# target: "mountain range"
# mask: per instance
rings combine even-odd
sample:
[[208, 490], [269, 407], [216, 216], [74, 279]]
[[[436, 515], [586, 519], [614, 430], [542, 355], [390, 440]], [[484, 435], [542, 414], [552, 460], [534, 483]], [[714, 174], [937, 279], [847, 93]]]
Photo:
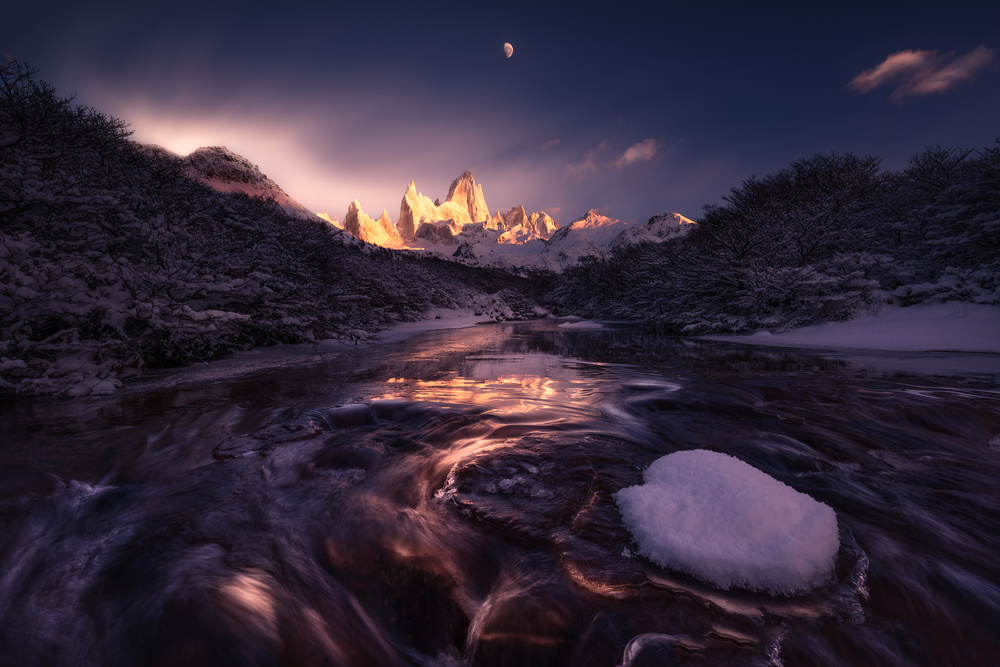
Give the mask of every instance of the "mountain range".
[[466, 311], [498, 320], [536, 317], [543, 312], [640, 322], [659, 331], [684, 334], [779, 329], [847, 319], [887, 304], [905, 306], [952, 301], [991, 305], [1000, 304], [1000, 202], [995, 185], [1000, 168], [1000, 146], [973, 152], [936, 147], [914, 157], [906, 171], [881, 171], [878, 157], [830, 154], [803, 159], [762, 179], [748, 178], [719, 204], [707, 206], [697, 224], [674, 212], [652, 217], [646, 224], [631, 224], [593, 210], [565, 225], [519, 206], [491, 214], [481, 187], [468, 171], [453, 181], [444, 202], [422, 195], [411, 181], [404, 191], [396, 223], [386, 211], [374, 221], [353, 201], [342, 224], [306, 210], [249, 161], [220, 146], [200, 149], [186, 157], [130, 140], [127, 123], [63, 98], [16, 61], [0, 71], [0, 323], [0, 394], [106, 394], [146, 369], [210, 361], [242, 349], [279, 343], [371, 340], [389, 325], [428, 317], [429, 312]]
[[[654, 216], [645, 224], [629, 223], [591, 210], [563, 227], [545, 212], [528, 212], [520, 205], [490, 214], [482, 188], [468, 169], [451, 182], [445, 201], [433, 200], [417, 190], [415, 181], [410, 181], [402, 196], [399, 215], [394, 224], [386, 210], [377, 219], [366, 215], [358, 199], [351, 202], [341, 223], [319, 215], [359, 240], [375, 246], [397, 249], [426, 250], [454, 257], [468, 263], [491, 265], [511, 269], [539, 269], [559, 272], [577, 263], [584, 257], [604, 257], [616, 248], [643, 242], [660, 242], [684, 235], [693, 220], [674, 212]], [[278, 185], [247, 160], [224, 147], [204, 147], [183, 158], [190, 177], [223, 192], [239, 191], [254, 196], [272, 199], [294, 217], [314, 217], [305, 208], [296, 202]]]

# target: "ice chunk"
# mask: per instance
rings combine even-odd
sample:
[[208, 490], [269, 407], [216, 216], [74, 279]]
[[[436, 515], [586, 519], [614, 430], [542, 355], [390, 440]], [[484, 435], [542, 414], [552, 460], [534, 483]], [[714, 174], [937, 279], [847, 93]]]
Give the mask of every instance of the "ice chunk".
[[831, 578], [839, 546], [837, 519], [833, 509], [790, 487], [732, 456], [705, 450], [674, 452], [655, 461], [644, 474], [644, 484], [623, 489], [614, 495], [626, 525], [640, 547], [640, 553], [657, 564], [707, 580], [724, 589], [734, 586], [773, 593], [795, 593], [823, 583]]

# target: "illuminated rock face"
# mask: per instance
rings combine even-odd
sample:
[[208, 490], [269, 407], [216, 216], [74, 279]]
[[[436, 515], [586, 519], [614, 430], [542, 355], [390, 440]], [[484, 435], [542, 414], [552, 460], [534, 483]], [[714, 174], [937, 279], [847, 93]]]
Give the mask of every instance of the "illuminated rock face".
[[522, 225], [527, 221], [527, 214], [523, 206], [517, 206], [510, 209], [506, 214], [501, 214], [505, 222], [505, 228], [509, 230]]
[[291, 215], [302, 218], [312, 218], [316, 216], [294, 200], [247, 159], [234, 153], [225, 147], [201, 147], [183, 159], [188, 177], [206, 184], [221, 192], [242, 192], [251, 196], [272, 199]]
[[451, 183], [446, 201], [440, 204], [431, 201], [429, 197], [417, 192], [415, 182], [410, 182], [401, 202], [400, 214], [397, 226], [400, 236], [407, 241], [416, 237], [421, 224], [451, 221], [453, 227], [458, 226], [454, 233], [459, 233], [465, 224], [489, 221], [489, 211], [484, 198], [481, 185], [476, 184], [470, 172], [466, 171]]
[[503, 223], [503, 227], [497, 227], [503, 231], [497, 239], [498, 243], [523, 243], [536, 239], [548, 239], [560, 226], [547, 214], [543, 212], [538, 212], [527, 214], [522, 205], [511, 209], [505, 214], [498, 213]]
[[400, 236], [405, 240], [412, 240], [417, 236], [416, 232], [422, 224], [450, 220], [459, 225], [463, 225], [473, 221], [465, 204], [449, 201], [437, 205], [426, 196], [416, 191], [415, 182], [411, 181], [402, 199], [397, 227]]
[[544, 212], [535, 212], [530, 215], [527, 223], [525, 226], [528, 230], [533, 232], [536, 238], [548, 239], [559, 228], [559, 224], [547, 214]]
[[446, 203], [453, 203], [463, 208], [468, 212], [471, 222], [484, 222], [490, 219], [489, 210], [486, 204], [482, 190], [482, 186], [476, 183], [474, 178], [469, 171], [465, 171], [462, 175], [454, 180], [450, 186]]
[[345, 230], [357, 238], [368, 243], [385, 247], [399, 247], [401, 243], [401, 238], [396, 228], [392, 223], [387, 211], [383, 211], [380, 219], [374, 220], [363, 212], [358, 201], [354, 200], [350, 205], [344, 219], [343, 225]]
[[508, 229], [506, 220], [501, 212], [498, 210], [484, 225], [485, 228], [494, 230], [505, 231]]
[[[368, 242], [393, 247], [419, 240], [436, 244], [452, 245], [458, 242], [457, 236], [462, 235], [464, 240], [476, 243], [497, 241], [501, 243], [523, 243], [530, 240], [548, 238], [558, 227], [558, 223], [545, 213], [527, 213], [521, 205], [503, 213], [499, 211], [491, 217], [482, 189], [468, 170], [452, 182], [445, 201], [434, 200], [417, 191], [414, 180], [410, 182], [402, 198], [394, 235], [386, 230], [386, 226], [379, 221], [379, 231], [374, 233], [372, 225], [363, 224], [364, 218], [358, 217], [356, 225], [345, 218], [344, 229]], [[363, 228], [367, 230], [367, 237], [358, 236]], [[486, 229], [493, 233], [483, 233]]]

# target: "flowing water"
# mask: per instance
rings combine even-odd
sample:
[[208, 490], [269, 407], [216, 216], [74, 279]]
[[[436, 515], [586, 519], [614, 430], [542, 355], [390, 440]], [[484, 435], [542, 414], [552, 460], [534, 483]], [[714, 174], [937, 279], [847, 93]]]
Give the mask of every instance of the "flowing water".
[[[431, 333], [403, 342], [276, 363], [277, 350], [251, 376], [192, 370], [155, 377], [120, 396], [77, 400], [7, 400], [0, 413], [0, 663], [7, 665], [975, 665], [996, 664], [1000, 634], [1000, 374], [985, 372], [953, 376], [867, 369], [857, 360], [651, 336], [623, 327], [575, 333], [540, 321]], [[721, 589], [646, 561], [624, 527], [612, 494], [642, 481], [642, 470], [663, 454], [697, 447], [733, 455], [835, 509], [841, 538], [835, 576], [817, 590], [793, 596]]]

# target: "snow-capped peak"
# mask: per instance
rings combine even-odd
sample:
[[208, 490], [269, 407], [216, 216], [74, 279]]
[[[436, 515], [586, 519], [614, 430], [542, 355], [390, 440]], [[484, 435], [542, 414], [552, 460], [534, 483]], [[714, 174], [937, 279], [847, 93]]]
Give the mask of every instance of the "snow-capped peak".
[[584, 215], [572, 221], [568, 227], [579, 230], [586, 229], [595, 229], [612, 225], [626, 225], [623, 221], [603, 215], [596, 209], [591, 209]]

